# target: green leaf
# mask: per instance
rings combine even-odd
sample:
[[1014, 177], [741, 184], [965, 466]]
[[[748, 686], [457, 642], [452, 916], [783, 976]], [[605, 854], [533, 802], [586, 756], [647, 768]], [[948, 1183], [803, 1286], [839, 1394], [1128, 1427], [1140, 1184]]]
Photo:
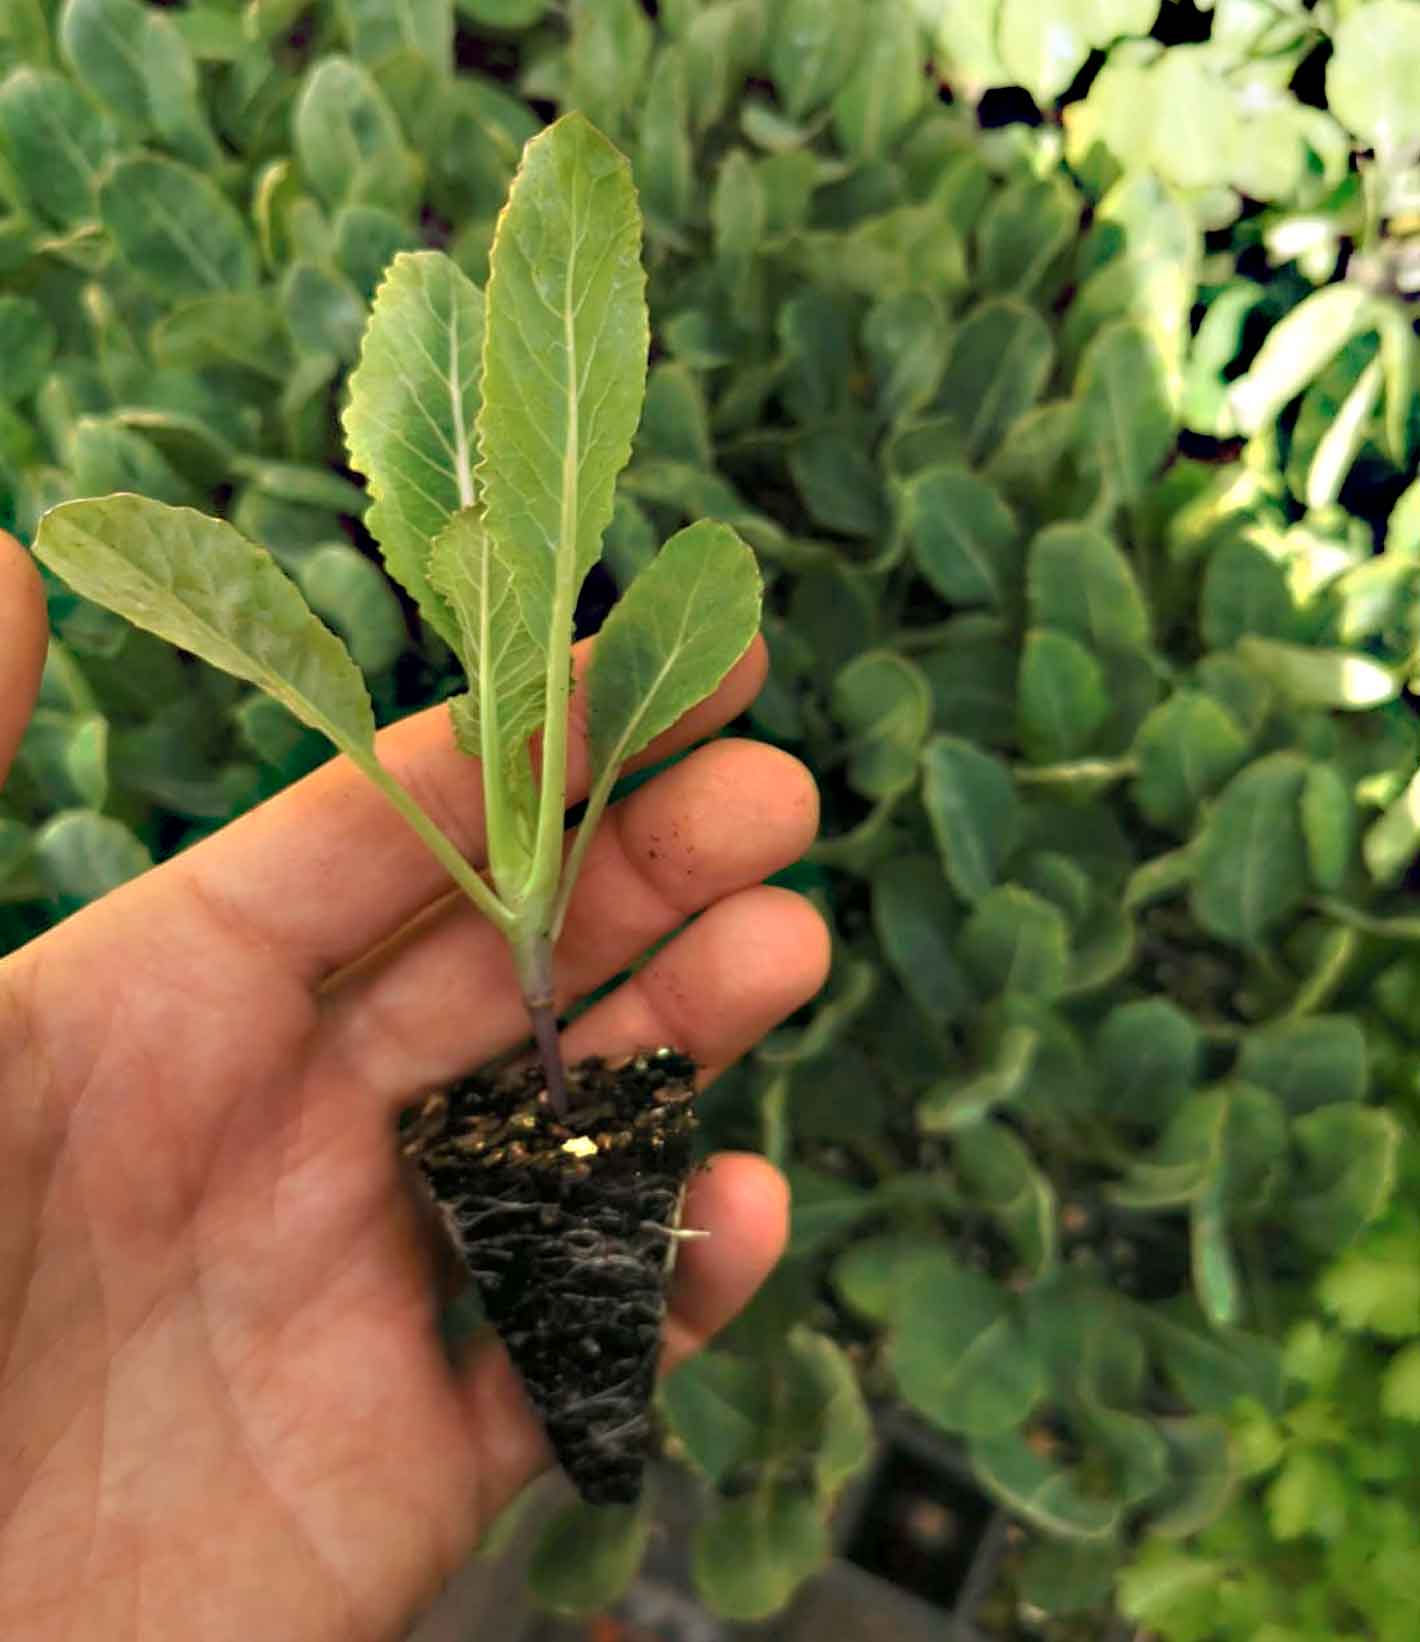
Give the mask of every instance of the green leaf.
[[839, 88], [832, 102], [832, 125], [842, 149], [860, 163], [883, 157], [921, 108], [928, 91], [923, 69], [927, 51], [917, 22], [906, 5], [883, 7], [860, 43], [851, 72]]
[[1372, 415], [1382, 393], [1382, 369], [1380, 359], [1375, 359], [1365, 367], [1339, 407], [1329, 427], [1318, 443], [1307, 474], [1304, 499], [1308, 508], [1315, 511], [1328, 507], [1337, 501], [1343, 484], [1354, 464], [1369, 431]]
[[690, 96], [686, 53], [679, 45], [662, 45], [653, 61], [640, 111], [635, 166], [638, 185], [647, 215], [676, 223], [690, 215], [695, 186], [694, 155], [689, 132]]
[[1303, 1169], [1288, 1194], [1288, 1218], [1293, 1233], [1303, 1244], [1323, 1254], [1338, 1252], [1384, 1211], [1395, 1189], [1402, 1133], [1398, 1120], [1389, 1112], [1352, 1103], [1338, 1103], [1322, 1106], [1297, 1119], [1291, 1133], [1303, 1157]]
[[417, 162], [406, 148], [396, 115], [366, 68], [348, 58], [333, 54], [321, 57], [308, 78], [296, 106], [294, 121], [295, 153], [303, 173], [313, 190], [331, 209], [354, 201], [380, 206], [400, 215], [410, 210], [416, 202], [420, 182]]
[[1129, 1122], [1157, 1125], [1172, 1115], [1193, 1088], [1200, 1073], [1203, 1039], [1196, 1024], [1167, 998], [1155, 997], [1118, 1004], [1106, 1017], [1095, 1040], [1101, 1104], [1108, 1113]]
[[1366, 710], [1396, 698], [1402, 682], [1398, 674], [1361, 652], [1317, 648], [1246, 635], [1237, 642], [1237, 653], [1297, 706], [1345, 709], [1355, 711]]
[[1102, 1541], [1113, 1537], [1121, 1515], [1117, 1502], [1093, 1498], [1083, 1491], [1074, 1474], [1040, 1457], [1021, 1432], [1008, 1430], [992, 1436], [974, 1439], [969, 1445], [968, 1456], [975, 1478], [1007, 1509], [1047, 1535], [1069, 1541]]
[[502, 786], [486, 781], [490, 863], [500, 887], [517, 884], [529, 860], [534, 804], [531, 773], [524, 753], [529, 738], [543, 723], [545, 687], [542, 652], [524, 626], [507, 564], [496, 548], [476, 508], [466, 508], [453, 515], [431, 545], [426, 572], [433, 588], [455, 612], [460, 640], [456, 646], [469, 684], [469, 692], [451, 705], [458, 743], [466, 753], [483, 759], [485, 768], [501, 770]]
[[1332, 893], [1341, 887], [1351, 860], [1357, 833], [1356, 809], [1347, 781], [1339, 768], [1333, 763], [1314, 762], [1309, 766], [1300, 802], [1300, 814], [1312, 880], [1318, 889]]
[[405, 220], [377, 206], [354, 204], [339, 209], [332, 224], [332, 254], [339, 269], [367, 302], [372, 300], [391, 263], [400, 252], [413, 252], [420, 249], [421, 239], [417, 229]]
[[356, 360], [368, 315], [358, 292], [344, 277], [319, 263], [299, 259], [289, 266], [280, 285], [281, 309], [292, 340], [301, 353], [313, 358], [331, 357], [347, 364]]
[[1059, 908], [1017, 885], [1006, 885], [989, 891], [980, 901], [962, 931], [961, 954], [964, 964], [991, 993], [1020, 993], [1047, 999], [1060, 995], [1068, 973], [1069, 927]]
[[676, 1370], [663, 1384], [659, 1397], [672, 1431], [694, 1465], [713, 1483], [717, 1483], [755, 1451], [768, 1418], [771, 1388], [758, 1364], [722, 1351], [709, 1351], [698, 1354]]
[[918, 566], [926, 580], [948, 601], [957, 605], [984, 604], [1000, 608], [1008, 604], [1020, 571], [1019, 530], [1015, 518], [993, 486], [960, 466], [932, 466], [915, 475], [905, 488], [902, 502], [903, 518]]
[[283, 377], [287, 350], [280, 336], [280, 317], [267, 295], [254, 292], [223, 292], [179, 303], [160, 318], [150, 334], [150, 343], [156, 363], [169, 368], [199, 370], [211, 366], [235, 366], [269, 377]]
[[1029, 1151], [1010, 1129], [998, 1122], [988, 1121], [960, 1129], [955, 1138], [952, 1157], [969, 1195], [983, 1206], [996, 1222], [1033, 1278], [1042, 1277], [1052, 1269], [1057, 1258], [1056, 1199], [1052, 1184], [1037, 1167]]
[[998, 50], [1010, 81], [1025, 87], [1040, 105], [1047, 106], [1071, 85], [1090, 52], [1091, 44], [1079, 14], [1082, 8], [1068, 0], [1001, 0], [1001, 13], [998, 28]]
[[1415, 105], [1414, 88], [1420, 77], [1420, 18], [1407, 0], [1373, 0], [1369, 3], [1348, 8], [1332, 37], [1333, 54], [1327, 66], [1326, 89], [1329, 108], [1364, 146], [1376, 147], [1381, 163], [1411, 158], [1411, 151], [1420, 145], [1420, 112]]
[[33, 835], [33, 858], [48, 893], [74, 902], [89, 902], [146, 871], [154, 863], [146, 846], [121, 821], [86, 810], [67, 810], [53, 816]]
[[983, 461], [997, 448], [1008, 430], [1037, 400], [1049, 379], [1056, 352], [1049, 327], [1034, 308], [1014, 297], [991, 298], [973, 309], [957, 331], [943, 381], [934, 403], [953, 417], [959, 427], [968, 458], [972, 463]]
[[1055, 178], [1026, 177], [1003, 189], [986, 209], [977, 228], [978, 264], [975, 277], [983, 289], [1004, 295], [1014, 295], [1038, 301], [1047, 296], [1060, 276], [1060, 258], [1077, 238], [1081, 205], [1079, 193]]
[[1164, 1491], [1149, 1516], [1148, 1531], [1152, 1537], [1186, 1538], [1200, 1533], [1223, 1511], [1238, 1481], [1239, 1462], [1233, 1428], [1218, 1416], [1159, 1418], [1155, 1427], [1168, 1447], [1169, 1476]]
[[0, 86], [0, 152], [24, 205], [38, 218], [65, 228], [94, 219], [99, 176], [116, 140], [111, 125], [65, 76], [24, 66], [10, 74]]
[[229, 673], [259, 685], [302, 720], [345, 749], [371, 749], [375, 723], [361, 675], [338, 639], [315, 618], [298, 590], [265, 551], [248, 543], [227, 523], [130, 494], [64, 504], [44, 516], [35, 544], [36, 555], [75, 590]]
[[583, 1616], [601, 1612], [622, 1596], [640, 1567], [650, 1535], [653, 1514], [640, 1506], [593, 1506], [579, 1500], [562, 1511], [543, 1529], [534, 1549], [528, 1571], [528, 1585], [538, 1600], [553, 1612], [571, 1616]]
[[1047, 628], [1033, 628], [1026, 634], [1021, 663], [1018, 704], [1019, 735], [1022, 749], [1031, 761], [1040, 764], [1063, 762], [1087, 750], [1111, 709], [1102, 671], [1092, 654], [1074, 638]]
[[1130, 562], [1110, 537], [1090, 526], [1063, 522], [1039, 532], [1030, 545], [1027, 573], [1028, 610], [1033, 624], [1061, 629], [1092, 649], [1144, 648], [1149, 642], [1149, 614]]
[[761, 588], [755, 557], [728, 525], [707, 519], [674, 534], [617, 603], [600, 631], [588, 678], [588, 740], [594, 784], [613, 779], [615, 771], [714, 689], [747, 648], [759, 625]]
[[1234, 384], [1228, 397], [1238, 429], [1245, 434], [1255, 433], [1274, 418], [1327, 365], [1350, 339], [1376, 326], [1375, 300], [1360, 284], [1341, 283], [1313, 292], [1272, 328], [1247, 373]]
[[888, 860], [872, 879], [872, 923], [883, 953], [910, 997], [928, 1020], [942, 1026], [968, 1018], [974, 1006], [973, 994], [959, 966], [953, 948], [956, 909], [937, 859], [924, 855], [906, 855]]
[[1020, 808], [1012, 778], [1005, 764], [960, 738], [939, 735], [928, 742], [923, 754], [923, 801], [937, 841], [947, 879], [964, 901], [979, 902], [997, 881], [1001, 867], [1016, 846], [1021, 830]]
[[315, 550], [300, 566], [299, 583], [315, 611], [343, 636], [358, 667], [368, 676], [388, 672], [406, 648], [409, 639], [402, 610], [386, 579], [369, 559], [346, 543], [328, 543]]
[[1290, 637], [1295, 625], [1295, 609], [1283, 566], [1259, 547], [1243, 540], [1228, 540], [1211, 554], [1204, 577], [1200, 611], [1200, 626], [1205, 644], [1212, 649], [1225, 649], [1244, 636], [1255, 635], [1281, 639]]
[[48, 20], [40, 0], [14, 0], [0, 17], [0, 76], [17, 66], [29, 64], [39, 67], [49, 67], [51, 59]]
[[1368, 1082], [1366, 1037], [1358, 1019], [1348, 1014], [1284, 1020], [1249, 1032], [1237, 1064], [1238, 1077], [1276, 1093], [1293, 1113], [1303, 1113], [1336, 1102], [1361, 1102], [1366, 1098]]
[[1091, 1610], [1104, 1609], [1113, 1596], [1116, 1579], [1133, 1570], [1120, 1570], [1121, 1550], [1114, 1543], [1088, 1544], [1062, 1542], [1041, 1538], [1026, 1548], [1018, 1573], [1020, 1597], [1035, 1608], [1053, 1615], [1084, 1614]]
[[978, 1125], [996, 1109], [1021, 1099], [1027, 1092], [1041, 1046], [1041, 1033], [1030, 1025], [1008, 1024], [981, 1068], [963, 1077], [949, 1077], [931, 1086], [917, 1104], [917, 1125], [923, 1133], [931, 1135], [959, 1134]]
[[99, 213], [123, 260], [153, 293], [171, 300], [256, 287], [260, 275], [257, 249], [239, 213], [209, 178], [191, 167], [146, 154], [120, 160], [106, 172], [98, 192]]
[[644, 393], [648, 330], [640, 247], [640, 219], [628, 163], [583, 117], [568, 114], [528, 144], [495, 237], [487, 295], [484, 402], [477, 424], [481, 459], [478, 471], [487, 529], [513, 569], [525, 624], [546, 655], [564, 643], [577, 590], [597, 556], [611, 514], [616, 477], [627, 461]]
[[1420, 1424], [1420, 1342], [1414, 1342], [1402, 1349], [1388, 1364], [1384, 1374], [1381, 1393], [1381, 1407], [1387, 1418]]
[[878, 468], [865, 452], [861, 438], [833, 428], [810, 431], [794, 441], [788, 453], [788, 467], [810, 517], [820, 527], [846, 535], [872, 539], [884, 534], [887, 521]]
[[1128, 320], [1105, 327], [1092, 341], [1081, 362], [1076, 385], [1079, 408], [1081, 445], [1092, 453], [1119, 498], [1128, 504], [1141, 500], [1174, 441], [1175, 427], [1163, 362], [1153, 338], [1145, 328]]
[[712, 1610], [728, 1620], [751, 1623], [779, 1611], [802, 1581], [819, 1569], [831, 1553], [831, 1539], [816, 1498], [796, 1482], [769, 1480], [753, 1493], [726, 1503], [696, 1527], [692, 1549], [692, 1569], [698, 1591]]
[[0, 400], [14, 402], [27, 397], [44, 381], [57, 341], [54, 325], [39, 305], [24, 296], [0, 295]]
[[931, 696], [925, 679], [913, 664], [893, 651], [863, 651], [834, 677], [831, 696], [834, 716], [848, 733], [852, 753], [847, 770], [848, 783], [864, 797], [881, 799], [907, 790], [917, 782], [920, 750], [931, 720]]
[[889, 1358], [901, 1396], [918, 1412], [949, 1431], [985, 1437], [1011, 1429], [1027, 1416], [1047, 1389], [1044, 1365], [1032, 1350], [1000, 1287], [979, 1273], [959, 1268], [916, 1271], [907, 1285], [889, 1344]]
[[1241, 945], [1253, 945], [1299, 908], [1308, 890], [1306, 847], [1300, 824], [1299, 803], [1308, 766], [1296, 753], [1278, 752], [1257, 760], [1232, 779], [1209, 813], [1201, 833], [1192, 903], [1195, 917], [1211, 934]]
[[951, 1283], [962, 1269], [944, 1245], [919, 1238], [885, 1237], [858, 1238], [839, 1257], [833, 1267], [833, 1284], [844, 1301], [871, 1322], [894, 1326], [915, 1293], [923, 1292], [920, 1280]]
[[625, 117], [638, 99], [655, 36], [639, 0], [573, 0], [570, 7], [571, 37], [567, 53], [568, 83], [564, 106], [579, 109], [601, 130], [619, 137]]
[[428, 562], [433, 542], [453, 514], [474, 501], [472, 429], [482, 403], [480, 352], [484, 326], [484, 297], [475, 285], [439, 252], [398, 255], [376, 297], [357, 369], [351, 374], [344, 426], [352, 465], [367, 476], [374, 501], [364, 521], [378, 542], [389, 573], [412, 594], [425, 617], [450, 646], [459, 647], [459, 627], [447, 602], [430, 582]]
[[768, 66], [789, 118], [796, 121], [831, 99], [860, 61], [860, 45], [869, 19], [855, 0], [778, 0], [771, 13], [772, 19], [767, 44]]
[[1362, 842], [1362, 853], [1366, 868], [1373, 880], [1383, 885], [1392, 883], [1406, 871], [1420, 849], [1420, 773], [1416, 773], [1402, 792], [1366, 830]]
[[418, 52], [436, 66], [443, 67], [448, 63], [454, 28], [452, 0], [340, 0], [339, 8], [343, 31], [353, 56], [371, 64], [402, 48]]
[[1200, 802], [1211, 796], [1238, 768], [1247, 756], [1248, 741], [1226, 710], [1212, 697], [1195, 690], [1179, 690], [1151, 712], [1140, 727], [1132, 749], [1139, 769], [1131, 793], [1142, 814], [1158, 825], [1181, 831], [1190, 828]]

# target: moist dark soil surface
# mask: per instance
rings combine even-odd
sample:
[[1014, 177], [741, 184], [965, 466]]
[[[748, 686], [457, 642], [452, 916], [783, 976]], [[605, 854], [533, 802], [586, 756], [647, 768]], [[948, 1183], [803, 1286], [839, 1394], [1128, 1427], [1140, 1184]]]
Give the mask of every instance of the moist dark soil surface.
[[562, 1120], [552, 1112], [537, 1064], [494, 1076], [478, 1073], [429, 1098], [405, 1121], [403, 1148], [419, 1166], [568, 1476], [590, 1504], [632, 1503], [639, 1497], [644, 1466], [656, 1446], [651, 1406], [680, 1203], [692, 1163], [694, 1062], [673, 1050], [661, 1048], [614, 1067], [595, 1057], [567, 1069], [572, 1111]]

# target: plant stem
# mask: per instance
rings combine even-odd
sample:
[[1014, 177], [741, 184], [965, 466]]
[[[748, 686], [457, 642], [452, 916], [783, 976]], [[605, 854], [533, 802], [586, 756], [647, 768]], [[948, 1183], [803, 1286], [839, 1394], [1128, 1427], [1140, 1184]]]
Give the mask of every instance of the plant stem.
[[553, 946], [547, 934], [540, 932], [515, 943], [514, 952], [524, 1002], [542, 1064], [549, 1102], [558, 1118], [563, 1120], [568, 1114], [570, 1104], [557, 1027], [552, 962]]
[[618, 770], [612, 769], [605, 772], [588, 799], [572, 847], [564, 864], [550, 921], [549, 936], [554, 943], [560, 934], [574, 887], [587, 849], [599, 823], [615, 784]]

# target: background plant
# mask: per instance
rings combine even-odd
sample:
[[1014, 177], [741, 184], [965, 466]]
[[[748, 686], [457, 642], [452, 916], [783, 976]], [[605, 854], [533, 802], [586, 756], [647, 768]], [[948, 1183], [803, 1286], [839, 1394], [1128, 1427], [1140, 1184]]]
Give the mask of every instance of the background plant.
[[[676, 527], [706, 515], [728, 520], [760, 554], [774, 670], [750, 727], [806, 756], [824, 786], [825, 836], [796, 878], [832, 916], [838, 958], [826, 997], [704, 1100], [710, 1139], [759, 1145], [791, 1170], [796, 1203], [791, 1257], [729, 1339], [666, 1390], [673, 1441], [712, 1488], [695, 1564], [706, 1598], [736, 1616], [769, 1612], [828, 1553], [828, 1506], [870, 1449], [859, 1397], [898, 1399], [961, 1443], [983, 1485], [1039, 1532], [1025, 1594], [1061, 1610], [1104, 1597], [1139, 1537], [1189, 1555], [1250, 1464], [1245, 1421], [1284, 1417], [1292, 1332], [1316, 1317], [1315, 1282], [1390, 1199], [1414, 1101], [1408, 1005], [1420, 750], [1411, 706], [1420, 528], [1414, 398], [1415, 0], [1307, 6], [1299, 0], [924, 0], [867, 8], [855, 0], [580, 3], [267, 4], [160, 11], [122, 0], [33, 1], [0, 38], [14, 66], [0, 89], [7, 404], [0, 457], [21, 531], [53, 500], [119, 488], [216, 507], [277, 554], [353, 646], [384, 719], [456, 689], [451, 659], [368, 558], [363, 491], [340, 466], [336, 418], [371, 290], [397, 249], [438, 243], [481, 283], [495, 214], [522, 143], [555, 108], [581, 107], [631, 155], [646, 218], [653, 357], [644, 415], [607, 538], [618, 581]], [[0, 825], [4, 937], [11, 941], [238, 811], [321, 756], [286, 717], [55, 587], [45, 698]], [[554, 1598], [571, 1607], [601, 1602], [635, 1568], [635, 1543], [609, 1535]], [[43, 138], [61, 112], [72, 144]]]

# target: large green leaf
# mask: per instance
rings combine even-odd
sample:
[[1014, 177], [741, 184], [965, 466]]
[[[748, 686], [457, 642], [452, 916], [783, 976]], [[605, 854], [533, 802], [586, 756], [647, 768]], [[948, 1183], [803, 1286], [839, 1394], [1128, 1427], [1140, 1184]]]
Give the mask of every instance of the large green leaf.
[[600, 552], [602, 534], [611, 516], [615, 478], [627, 461], [643, 398], [648, 344], [648, 325], [640, 251], [640, 220], [629, 164], [581, 115], [566, 115], [528, 144], [491, 251], [484, 358], [484, 404], [477, 420], [485, 523], [513, 572], [526, 625], [545, 654], [567, 642], [576, 591]]
[[1162, 357], [1151, 335], [1142, 325], [1126, 320], [1101, 330], [1082, 358], [1077, 384], [1081, 437], [1123, 502], [1140, 500], [1172, 445], [1175, 429]]
[[314, 191], [332, 208], [357, 201], [385, 207], [397, 213], [410, 209], [418, 193], [418, 164], [405, 146], [396, 115], [375, 81], [362, 65], [334, 53], [320, 58], [306, 83], [295, 112], [294, 144], [301, 168]]
[[1100, 1103], [1107, 1112], [1132, 1124], [1158, 1124], [1172, 1113], [1195, 1085], [1200, 1069], [1203, 1040], [1198, 1026], [1173, 1003], [1162, 997], [1135, 1000], [1119, 1004], [1106, 1016], [1094, 1043], [1100, 1071]]
[[429, 559], [433, 543], [453, 513], [474, 503], [472, 430], [482, 402], [480, 353], [484, 324], [484, 298], [476, 286], [442, 253], [424, 252], [398, 255], [376, 297], [357, 370], [352, 374], [344, 424], [352, 465], [367, 476], [374, 501], [366, 517], [391, 574], [414, 596], [423, 614], [452, 647], [459, 648], [459, 626], [447, 601], [429, 580]]
[[914, 476], [907, 486], [903, 506], [904, 519], [917, 563], [924, 577], [947, 600], [956, 605], [1007, 605], [1020, 574], [1019, 529], [1013, 514], [992, 485], [960, 466], [932, 466]]
[[1238, 1063], [1238, 1076], [1278, 1095], [1293, 1113], [1304, 1112], [1337, 1102], [1361, 1102], [1367, 1094], [1368, 1074], [1366, 1036], [1356, 1016], [1338, 1015], [1285, 1019], [1248, 1033]]
[[1036, 401], [1049, 378], [1055, 354], [1050, 328], [1034, 308], [1016, 298], [1002, 297], [985, 300], [968, 315], [957, 332], [935, 403], [954, 418], [961, 432], [970, 461], [983, 461], [999, 444], [1007, 429]]
[[1229, 714], [1213, 697], [1196, 690], [1179, 690], [1151, 712], [1141, 725], [1133, 745], [1138, 772], [1131, 793], [1142, 814], [1157, 824], [1182, 831], [1191, 825], [1199, 803], [1220, 787], [1245, 760], [1248, 741]]
[[1149, 638], [1149, 614], [1131, 564], [1113, 540], [1101, 531], [1085, 524], [1057, 523], [1040, 532], [1030, 545], [1027, 574], [1028, 607], [1033, 624], [1060, 629], [1094, 649], [1145, 647]]
[[1243, 945], [1252, 945], [1300, 906], [1309, 888], [1305, 841], [1300, 824], [1299, 803], [1306, 775], [1306, 762], [1296, 754], [1281, 751], [1260, 759], [1236, 776], [1217, 800], [1202, 829], [1192, 901], [1195, 915], [1214, 936]]
[[1399, 1120], [1389, 1112], [1346, 1102], [1325, 1105], [1296, 1120], [1293, 1131], [1304, 1165], [1287, 1201], [1288, 1217], [1294, 1235], [1310, 1248], [1329, 1254], [1343, 1248], [1386, 1208], [1396, 1184], [1402, 1136]]
[[728, 525], [705, 519], [674, 534], [615, 606], [599, 633], [588, 678], [587, 734], [595, 786], [613, 778], [620, 767], [691, 707], [711, 693], [749, 645], [759, 624], [761, 585], [755, 557]]
[[259, 685], [298, 717], [343, 747], [371, 748], [375, 722], [362, 677], [340, 641], [318, 621], [296, 587], [265, 551], [246, 541], [227, 523], [130, 494], [67, 503], [46, 514], [34, 545], [37, 556], [76, 591], [231, 674]]
[[106, 172], [99, 189], [99, 209], [102, 220], [128, 267], [154, 292], [168, 299], [198, 297], [220, 292], [255, 288], [260, 277], [257, 249], [238, 211], [207, 176], [190, 167], [149, 154], [121, 159]]
[[1047, 764], [1069, 760], [1087, 749], [1110, 711], [1103, 672], [1093, 655], [1077, 639], [1049, 628], [1032, 628], [1025, 637], [1019, 681], [1018, 718], [1021, 748], [1032, 762]]
[[920, 27], [908, 6], [895, 5], [882, 8], [861, 44], [852, 71], [839, 88], [832, 105], [833, 127], [840, 143], [853, 158], [861, 162], [879, 158], [919, 110], [927, 94], [927, 79], [923, 72], [926, 50]]

